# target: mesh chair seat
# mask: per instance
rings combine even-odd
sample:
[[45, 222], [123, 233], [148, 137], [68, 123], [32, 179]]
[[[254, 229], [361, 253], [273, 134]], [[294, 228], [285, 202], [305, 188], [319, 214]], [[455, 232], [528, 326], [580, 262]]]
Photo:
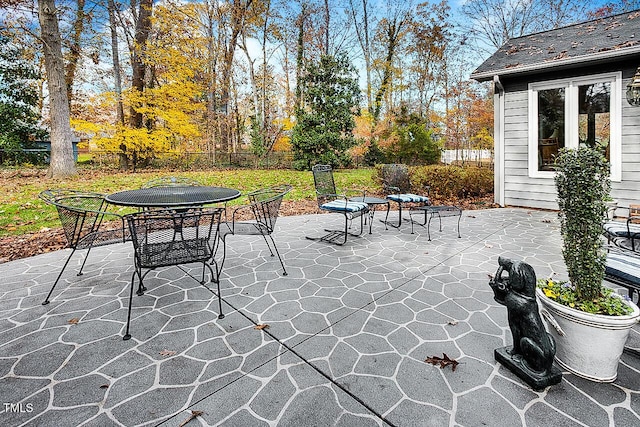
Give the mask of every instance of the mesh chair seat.
[[87, 253], [77, 274], [79, 276], [83, 275], [82, 271], [89, 256], [91, 248], [95, 247], [124, 242], [130, 240], [130, 234], [122, 216], [107, 210], [108, 205], [105, 200], [103, 194], [76, 190], [50, 189], [40, 193], [39, 198], [48, 204], [55, 206], [67, 241], [67, 247], [72, 249], [48, 294], [42, 304], [45, 305], [49, 303], [52, 294], [76, 250], [87, 249]]
[[199, 238], [186, 241], [177, 241], [154, 243], [141, 243], [139, 250], [140, 251], [139, 264], [141, 268], [151, 268], [162, 267], [195, 262], [202, 262], [208, 260], [212, 254], [208, 238]]

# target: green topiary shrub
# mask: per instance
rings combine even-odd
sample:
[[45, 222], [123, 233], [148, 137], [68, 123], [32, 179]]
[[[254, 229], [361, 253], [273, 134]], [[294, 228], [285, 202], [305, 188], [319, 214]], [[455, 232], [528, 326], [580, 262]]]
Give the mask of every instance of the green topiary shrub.
[[601, 236], [607, 210], [606, 201], [610, 192], [609, 164], [600, 150], [581, 145], [578, 149], [562, 149], [557, 159], [555, 180], [563, 245], [562, 252], [570, 281], [574, 287], [579, 300], [594, 300], [600, 293], [605, 272], [606, 256]]

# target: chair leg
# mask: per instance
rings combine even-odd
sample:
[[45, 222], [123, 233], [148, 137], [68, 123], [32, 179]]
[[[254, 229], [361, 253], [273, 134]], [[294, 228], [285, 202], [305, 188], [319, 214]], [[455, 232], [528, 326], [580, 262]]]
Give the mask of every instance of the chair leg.
[[77, 274], [77, 276], [82, 276], [83, 274], [83, 272], [82, 271], [89, 256], [92, 246], [89, 246], [86, 253], [81, 266]]
[[397, 224], [391, 223], [393, 222], [388, 221], [388, 217], [390, 208], [390, 206], [388, 206], [386, 215], [385, 220], [380, 220], [385, 223], [385, 229], [389, 229], [388, 228], [387, 226], [391, 226], [395, 228], [400, 228], [400, 227], [402, 223], [402, 203], [397, 201], [396, 202], [398, 205], [398, 220]]
[[[264, 241], [268, 248], [272, 257], [275, 255], [271, 247], [271, 246], [268, 241], [267, 236], [266, 234], [261, 233], [261, 237], [262, 236]], [[273, 239], [272, 240], [273, 242]], [[277, 249], [276, 250], [277, 252]]]
[[225, 317], [222, 310], [222, 303], [220, 286], [220, 282], [218, 279], [217, 284], [217, 289], [219, 305], [219, 312], [218, 319], [224, 319]]
[[353, 233], [349, 232], [350, 225], [350, 221], [348, 213], [343, 213], [345, 219], [345, 223], [344, 230], [340, 230], [324, 229], [327, 233], [326, 235], [319, 237], [314, 237], [306, 236], [307, 239], [312, 240], [319, 240], [338, 245], [344, 245], [347, 241], [347, 236], [351, 235], [355, 237], [358, 237], [362, 235], [364, 231], [364, 215], [369, 214], [366, 212], [360, 212], [360, 229], [358, 233]]
[[124, 333], [123, 340], [129, 340], [131, 337], [129, 330], [130, 328], [131, 312], [132, 308], [133, 294], [134, 282], [135, 276], [137, 272], [135, 270], [132, 275], [130, 287], [130, 293], [128, 309], [127, 321], [125, 335]]
[[206, 269], [208, 269], [210, 273], [211, 282], [212, 282], [216, 281], [214, 280], [215, 274], [211, 266], [205, 260], [203, 263], [203, 268], [201, 284], [204, 285], [205, 283], [205, 273]]
[[[220, 284], [220, 277], [226, 256], [226, 239], [218, 237], [215, 244], [214, 249], [212, 253], [211, 260], [215, 265], [215, 280], [211, 280], [216, 282], [219, 305], [219, 312], [218, 319], [224, 319], [225, 316], [222, 311], [222, 304]], [[222, 245], [223, 254], [220, 263], [216, 260], [216, 255], [220, 247]], [[214, 277], [212, 271], [212, 279]]]
[[70, 260], [74, 253], [75, 253], [76, 249], [74, 248], [71, 253], [67, 258], [53, 285], [45, 299], [42, 303], [42, 305], [46, 305], [50, 302], [49, 298], [50, 298], [62, 275], [66, 268]]
[[283, 269], [283, 275], [286, 276], [288, 275], [282, 259], [280, 255], [274, 240], [272, 236], [270, 234], [269, 237], [271, 240], [276, 253], [278, 257], [280, 262]]

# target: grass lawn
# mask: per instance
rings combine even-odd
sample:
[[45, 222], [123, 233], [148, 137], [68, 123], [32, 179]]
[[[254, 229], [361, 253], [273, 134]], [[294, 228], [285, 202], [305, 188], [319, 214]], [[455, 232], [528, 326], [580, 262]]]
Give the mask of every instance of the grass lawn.
[[[68, 179], [46, 179], [46, 169], [0, 169], [0, 237], [25, 234], [39, 231], [43, 229], [61, 227], [54, 207], [47, 205], [37, 197], [42, 190], [58, 188], [83, 190], [107, 194], [121, 190], [139, 188], [145, 181], [162, 176], [185, 176], [209, 185], [235, 188], [244, 193], [260, 188], [278, 184], [290, 184], [294, 187], [284, 200], [293, 201], [315, 201], [315, 191], [311, 171], [275, 170], [224, 170], [185, 172], [181, 171], [144, 171], [131, 173], [114, 170], [86, 168], [80, 167], [78, 176]], [[371, 180], [374, 169], [365, 169], [335, 171], [334, 176], [338, 189], [356, 188], [365, 190], [369, 193], [380, 194], [381, 188]], [[230, 203], [230, 205], [246, 203], [246, 198], [242, 197]], [[120, 213], [126, 213], [126, 208], [122, 208]], [[118, 211], [118, 207], [114, 207], [114, 211]]]

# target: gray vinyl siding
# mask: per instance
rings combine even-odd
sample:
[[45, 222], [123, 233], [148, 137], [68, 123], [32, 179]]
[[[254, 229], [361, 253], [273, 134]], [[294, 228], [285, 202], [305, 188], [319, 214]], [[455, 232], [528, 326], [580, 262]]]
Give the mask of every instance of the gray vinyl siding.
[[[622, 182], [612, 182], [612, 197], [618, 201], [618, 206], [627, 206], [630, 204], [640, 204], [640, 107], [636, 107], [630, 106], [623, 98], [622, 119]], [[623, 90], [625, 90], [631, 76], [635, 70], [626, 70], [623, 74]], [[618, 211], [617, 215], [624, 215], [625, 211]]]
[[504, 126], [505, 148], [504, 165], [505, 177], [504, 181], [505, 197], [505, 205], [549, 209], [557, 209], [556, 194], [553, 179], [537, 178], [529, 178], [528, 173], [528, 137], [529, 133], [528, 116], [528, 101], [526, 88], [521, 87], [517, 90], [505, 93], [505, 105]]
[[[528, 94], [526, 85], [521, 81], [509, 87], [505, 93], [504, 130], [504, 205], [509, 206], [539, 208], [557, 210], [555, 185], [552, 178], [529, 178], [528, 173]], [[617, 200], [619, 206], [627, 206], [631, 204], [640, 204], [640, 107], [630, 107], [623, 94], [622, 105], [622, 182], [612, 182], [612, 197]], [[626, 85], [635, 70], [625, 70], [623, 74], [623, 91], [627, 90]], [[625, 211], [621, 210], [616, 214], [624, 216]]]

